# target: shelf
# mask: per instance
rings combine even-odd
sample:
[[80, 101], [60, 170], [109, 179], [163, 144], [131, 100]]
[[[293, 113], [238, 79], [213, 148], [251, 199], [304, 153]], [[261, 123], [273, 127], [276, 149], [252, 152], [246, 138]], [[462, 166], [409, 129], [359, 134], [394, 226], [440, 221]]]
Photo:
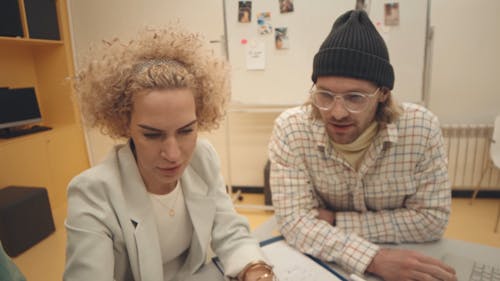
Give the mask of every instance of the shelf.
[[47, 130], [49, 131], [44, 131], [15, 137], [11, 138], [0, 138], [0, 148], [4, 146], [6, 146], [16, 142], [18, 143], [20, 142], [29, 141], [33, 139], [45, 139], [49, 138], [53, 134], [53, 130]]
[[61, 40], [51, 40], [39, 39], [35, 39], [16, 37], [10, 37], [0, 36], [0, 43], [5, 44], [10, 44], [8, 43], [16, 44], [20, 44], [28, 46], [48, 46], [63, 45], [63, 41]]
[[279, 113], [287, 109], [294, 107], [299, 106], [299, 104], [288, 104], [276, 105], [254, 104], [247, 104], [234, 102], [229, 104], [228, 111], [231, 112], [257, 113]]
[[[44, 17], [58, 17], [60, 39], [34, 39], [29, 36], [28, 23], [24, 11], [21, 16], [24, 36], [14, 37], [0, 36], [0, 86], [17, 87], [35, 87], [42, 118], [40, 125], [51, 126], [53, 130], [46, 131], [5, 139], [0, 139], [0, 186], [14, 185], [43, 186], [47, 188], [52, 208], [57, 208], [64, 205], [66, 201], [65, 195], [68, 182], [76, 175], [89, 167], [84, 137], [79, 121], [79, 113], [71, 97], [72, 93], [71, 82], [66, 78], [74, 76], [67, 13], [66, 0], [29, 0], [33, 3], [41, 2], [56, 3], [57, 15], [46, 14], [41, 11]], [[21, 12], [25, 10], [24, 0], [19, 0]]]

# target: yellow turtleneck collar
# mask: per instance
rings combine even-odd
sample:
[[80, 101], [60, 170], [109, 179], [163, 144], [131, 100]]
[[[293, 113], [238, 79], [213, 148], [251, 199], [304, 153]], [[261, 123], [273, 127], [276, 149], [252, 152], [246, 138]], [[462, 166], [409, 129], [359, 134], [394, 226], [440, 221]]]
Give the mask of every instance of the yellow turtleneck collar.
[[374, 139], [378, 132], [378, 123], [374, 120], [357, 139], [351, 143], [345, 144], [339, 144], [332, 141], [334, 140], [330, 140], [332, 145], [336, 151], [343, 155], [346, 160], [357, 170], [365, 152]]

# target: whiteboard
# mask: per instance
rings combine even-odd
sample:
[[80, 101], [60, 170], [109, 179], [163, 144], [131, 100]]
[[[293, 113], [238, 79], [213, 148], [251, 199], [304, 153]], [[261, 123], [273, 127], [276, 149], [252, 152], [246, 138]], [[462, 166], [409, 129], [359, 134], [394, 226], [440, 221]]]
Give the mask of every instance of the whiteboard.
[[[278, 0], [252, 0], [251, 23], [238, 23], [239, 0], [224, 0], [224, 12], [228, 56], [232, 69], [232, 102], [238, 104], [261, 105], [288, 105], [301, 104], [307, 99], [308, 91], [312, 85], [311, 77], [313, 57], [330, 31], [335, 19], [346, 11], [354, 8], [356, 0], [294, 0], [294, 12], [280, 14]], [[393, 95], [400, 101], [421, 102], [423, 95], [424, 59], [426, 43], [427, 17], [427, 1], [401, 1], [367, 0], [367, 10], [372, 20], [377, 26], [388, 47], [391, 62], [395, 71], [395, 84]], [[266, 66], [261, 70], [247, 70], [247, 49], [264, 44]], [[384, 3], [398, 2], [400, 18], [398, 26], [385, 26], [384, 21]], [[289, 49], [275, 49], [274, 32], [275, 27], [287, 27]], [[271, 34], [262, 35], [258, 32], [257, 15], [262, 12], [271, 12], [270, 23], [273, 29]]]

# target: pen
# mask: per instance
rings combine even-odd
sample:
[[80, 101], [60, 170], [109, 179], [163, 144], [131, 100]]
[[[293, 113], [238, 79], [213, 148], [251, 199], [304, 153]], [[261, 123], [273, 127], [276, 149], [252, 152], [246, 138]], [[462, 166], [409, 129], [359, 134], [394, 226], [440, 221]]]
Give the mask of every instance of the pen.
[[349, 276], [349, 280], [352, 281], [366, 281], [366, 280], [362, 278], [355, 274], [352, 274]]

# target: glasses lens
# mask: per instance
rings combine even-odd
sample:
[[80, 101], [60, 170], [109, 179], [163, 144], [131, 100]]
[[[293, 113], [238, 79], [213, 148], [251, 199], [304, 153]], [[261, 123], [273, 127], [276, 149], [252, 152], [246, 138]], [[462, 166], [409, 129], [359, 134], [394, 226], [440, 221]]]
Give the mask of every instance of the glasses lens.
[[359, 92], [350, 92], [343, 94], [335, 94], [328, 91], [315, 89], [311, 92], [311, 96], [312, 102], [315, 106], [322, 110], [329, 110], [333, 105], [337, 96], [341, 99], [345, 108], [350, 112], [356, 113], [364, 110], [368, 104], [369, 98], [375, 94], [378, 90], [373, 94], [371, 95]]
[[343, 97], [345, 106], [348, 110], [353, 111], [360, 111], [364, 109], [367, 104], [368, 100], [368, 96], [364, 94], [356, 92], [352, 92], [346, 94], [341, 97]]
[[333, 103], [334, 99], [334, 96], [328, 92], [319, 90], [316, 90], [312, 92], [312, 101], [314, 105], [321, 109], [325, 110], [330, 108]]

